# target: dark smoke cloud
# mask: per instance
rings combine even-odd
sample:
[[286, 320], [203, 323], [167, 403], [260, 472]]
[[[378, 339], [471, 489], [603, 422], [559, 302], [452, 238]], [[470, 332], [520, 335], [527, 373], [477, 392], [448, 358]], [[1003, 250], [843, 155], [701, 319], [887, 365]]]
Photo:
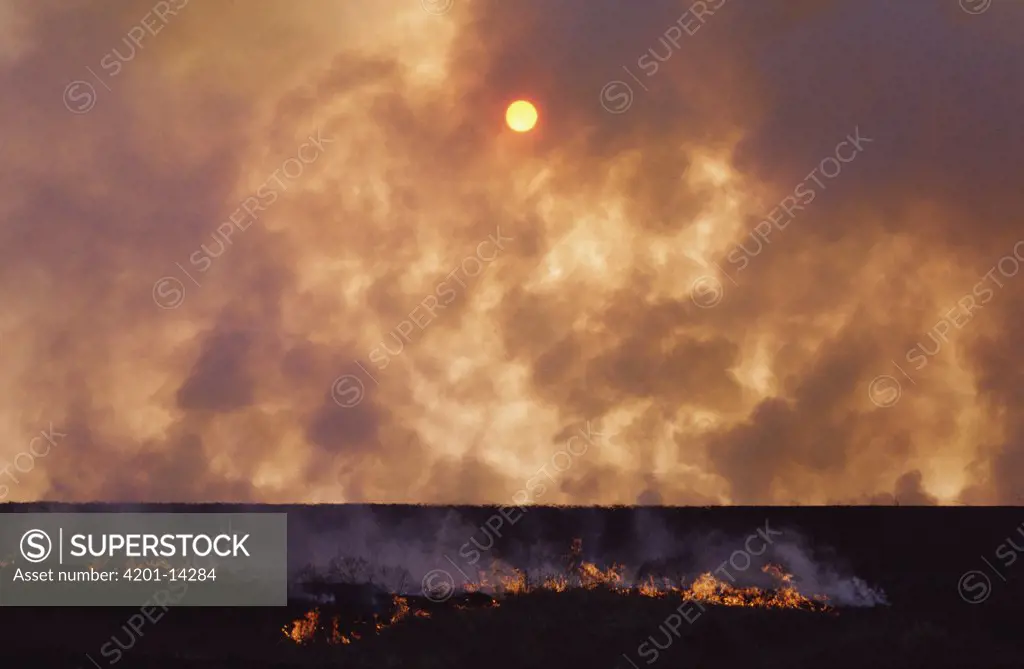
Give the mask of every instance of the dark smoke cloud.
[[[1005, 259], [1024, 236], [1020, 179], [1024, 6], [996, 2], [984, 14], [967, 15], [954, 0], [780, 2], [559, 0], [453, 2], [449, 12], [431, 15], [417, 1], [274, 3], [125, 2], [114, 5], [43, 0], [0, 7], [0, 141], [7, 170], [0, 187], [0, 332], [3, 462], [12, 461], [51, 422], [64, 436], [8, 485], [8, 500], [448, 502], [506, 504], [548, 465], [543, 504], [1016, 503], [1024, 458], [1021, 341], [1024, 283]], [[783, 228], [764, 222], [855, 131], [871, 141]], [[516, 136], [501, 125], [505, 105], [518, 96], [536, 101], [542, 118], [535, 132]], [[589, 421], [613, 436], [564, 461], [568, 433]], [[631, 106], [612, 114], [601, 90], [615, 81], [632, 89]], [[975, 296], [965, 323], [949, 327], [964, 296]]]

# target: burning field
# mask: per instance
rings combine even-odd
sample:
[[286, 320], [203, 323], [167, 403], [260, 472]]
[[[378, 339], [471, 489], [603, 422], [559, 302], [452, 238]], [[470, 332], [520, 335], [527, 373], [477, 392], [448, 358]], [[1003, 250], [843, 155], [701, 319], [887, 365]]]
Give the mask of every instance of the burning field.
[[478, 580], [465, 583], [458, 588], [447, 582], [431, 587], [426, 581], [421, 594], [384, 593], [366, 584], [332, 584], [321, 578], [304, 583], [306, 591], [332, 600], [330, 605], [315, 606], [282, 628], [283, 637], [300, 646], [322, 643], [330, 645], [348, 645], [411, 620], [431, 618], [440, 611], [466, 611], [497, 608], [510, 599], [544, 593], [552, 596], [574, 591], [599, 590], [622, 597], [663, 599], [681, 602], [691, 602], [702, 610], [707, 606], [765, 609], [788, 609], [837, 614], [826, 595], [800, 593], [791, 576], [776, 564], [766, 564], [759, 570], [773, 580], [774, 587], [737, 586], [717, 578], [709, 572], [700, 573], [687, 582], [685, 576], [676, 577], [648, 575], [643, 578], [632, 577], [623, 565], [613, 564], [603, 569], [594, 563], [582, 559], [582, 541], [575, 539], [566, 558], [567, 566], [563, 573], [531, 575], [526, 571], [495, 562], [489, 572], [480, 570]]
[[717, 509], [638, 510], [534, 509], [513, 530], [490, 522], [493, 509], [386, 508], [290, 509], [289, 597], [286, 606], [239, 608], [16, 608], [0, 607], [3, 665], [167, 669], [433, 668], [546, 669], [552, 667], [608, 669], [742, 667], [944, 669], [971, 667], [1017, 669], [1021, 666], [1019, 622], [1024, 607], [1024, 583], [1012, 569], [992, 580], [991, 597], [979, 604], [957, 588], [966, 570], [977, 568], [979, 546], [995, 546], [1020, 522], [1017, 510], [837, 509], [771, 509]]

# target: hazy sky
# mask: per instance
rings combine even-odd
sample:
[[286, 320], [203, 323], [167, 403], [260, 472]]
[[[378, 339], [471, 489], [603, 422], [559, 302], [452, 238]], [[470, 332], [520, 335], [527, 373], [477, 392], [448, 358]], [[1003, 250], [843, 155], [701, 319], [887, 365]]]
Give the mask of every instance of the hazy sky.
[[[1024, 3], [995, 0], [708, 0], [697, 2], [610, 0], [198, 0], [136, 1], [1, 0], [0, 10], [0, 369], [0, 500], [157, 501], [767, 504], [853, 502], [1019, 504], [1024, 466], [1024, 203], [1021, 114], [1024, 104]], [[541, 110], [538, 128], [522, 136], [503, 126], [504, 107], [523, 96]]]

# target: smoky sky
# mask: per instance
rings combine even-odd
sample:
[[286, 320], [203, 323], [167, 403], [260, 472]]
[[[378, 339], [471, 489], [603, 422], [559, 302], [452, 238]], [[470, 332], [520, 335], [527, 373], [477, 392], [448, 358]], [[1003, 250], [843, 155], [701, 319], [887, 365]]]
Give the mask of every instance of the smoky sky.
[[[271, 2], [226, 0], [104, 3], [11, 0], [0, 4], [0, 306], [0, 493], [6, 500], [618, 504], [1016, 504], [1024, 465], [1024, 359], [1018, 346], [1024, 332], [1024, 204], [1021, 115], [1024, 104], [1024, 5], [998, 0], [816, 1], [414, 0]], [[504, 126], [504, 108], [519, 97], [534, 101], [541, 115], [535, 131], [517, 135]]]

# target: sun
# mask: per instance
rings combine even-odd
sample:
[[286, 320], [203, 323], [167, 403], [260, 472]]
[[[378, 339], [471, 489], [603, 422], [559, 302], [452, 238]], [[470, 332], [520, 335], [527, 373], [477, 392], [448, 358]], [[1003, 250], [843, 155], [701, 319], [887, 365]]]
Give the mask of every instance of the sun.
[[531, 131], [535, 126], [538, 119], [538, 114], [537, 110], [533, 104], [525, 100], [517, 100], [509, 105], [506, 112], [506, 122], [510, 129], [521, 133]]

